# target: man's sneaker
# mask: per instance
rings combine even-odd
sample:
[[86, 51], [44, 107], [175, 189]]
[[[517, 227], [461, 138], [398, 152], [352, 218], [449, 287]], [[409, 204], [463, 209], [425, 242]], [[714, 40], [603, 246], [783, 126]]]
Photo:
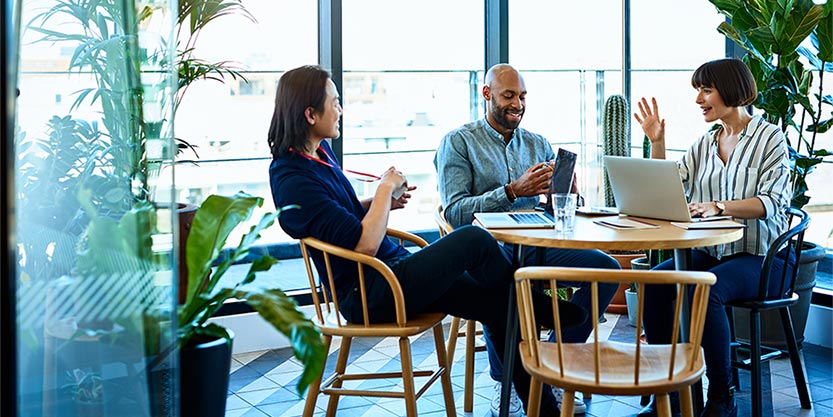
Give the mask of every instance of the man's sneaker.
[[[574, 414], [585, 414], [586, 410], [586, 405], [583, 399], [583, 395], [579, 392], [575, 392], [574, 401]], [[560, 388], [556, 387], [552, 387], [552, 392], [555, 398], [558, 405], [558, 409], [560, 410], [562, 401], [564, 394], [564, 390]]]
[[[522, 404], [513, 386], [512, 385], [510, 392], [508, 417], [523, 417], [524, 413], [522, 408]], [[494, 387], [494, 395], [491, 404], [492, 417], [498, 417], [500, 413], [500, 406], [502, 383], [497, 381]]]

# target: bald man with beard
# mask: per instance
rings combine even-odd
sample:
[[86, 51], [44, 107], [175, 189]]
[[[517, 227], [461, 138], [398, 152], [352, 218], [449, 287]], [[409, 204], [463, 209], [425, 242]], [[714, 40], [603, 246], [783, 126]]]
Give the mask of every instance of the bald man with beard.
[[[487, 71], [481, 93], [486, 105], [485, 117], [466, 124], [446, 134], [436, 152], [434, 160], [444, 213], [448, 222], [455, 227], [472, 224], [475, 212], [500, 212], [532, 209], [539, 203], [540, 195], [548, 195], [552, 170], [540, 169], [544, 162], [556, 158], [548, 139], [519, 127], [525, 112], [527, 91], [522, 75], [509, 64], [497, 64]], [[619, 265], [612, 257], [598, 250], [550, 249], [546, 250], [544, 265], [557, 266], [619, 269]], [[496, 382], [492, 408], [493, 415], [498, 416], [503, 370], [501, 359], [495, 353], [494, 347], [487, 341], [491, 376]], [[590, 318], [580, 325], [563, 331], [563, 342], [585, 342], [592, 330], [592, 323]], [[571, 284], [578, 289], [570, 301], [590, 312], [592, 302], [589, 284], [576, 282]], [[604, 312], [619, 285], [599, 283], [599, 308]], [[522, 416], [521, 402], [525, 410], [527, 398], [521, 393], [520, 403], [513, 388], [510, 403], [510, 417]], [[544, 396], [553, 396], [559, 408], [563, 391], [559, 388], [548, 389], [545, 385]], [[584, 414], [586, 407], [580, 395], [576, 392], [575, 414]], [[534, 251], [527, 251], [524, 265], [537, 265]], [[504, 244], [503, 249], [511, 259], [512, 245]], [[578, 192], [574, 181], [573, 192]]]

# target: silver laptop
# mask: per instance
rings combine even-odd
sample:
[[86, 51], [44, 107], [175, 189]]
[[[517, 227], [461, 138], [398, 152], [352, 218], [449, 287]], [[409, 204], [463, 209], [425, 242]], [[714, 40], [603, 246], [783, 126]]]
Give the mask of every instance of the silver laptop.
[[604, 161], [617, 207], [620, 213], [638, 217], [653, 218], [672, 221], [691, 222], [688, 206], [676, 161], [668, 160], [605, 156]]
[[531, 228], [554, 228], [554, 220], [542, 212], [534, 211], [532, 212], [480, 212], [473, 214], [478, 222], [486, 228], [512, 228], [516, 229]]

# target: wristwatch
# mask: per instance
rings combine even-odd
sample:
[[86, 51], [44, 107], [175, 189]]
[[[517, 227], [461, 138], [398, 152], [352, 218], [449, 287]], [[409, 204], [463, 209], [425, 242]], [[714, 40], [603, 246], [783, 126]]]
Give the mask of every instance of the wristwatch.
[[723, 215], [723, 214], [725, 210], [725, 205], [724, 203], [719, 201], [715, 201], [714, 203], [718, 210], [718, 212], [716, 213], [716, 217], [717, 216]]

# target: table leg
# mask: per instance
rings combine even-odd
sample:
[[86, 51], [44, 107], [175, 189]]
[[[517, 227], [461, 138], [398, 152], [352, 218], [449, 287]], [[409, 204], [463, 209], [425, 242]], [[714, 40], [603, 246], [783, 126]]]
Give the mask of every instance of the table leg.
[[[688, 341], [688, 326], [690, 322], [690, 304], [688, 296], [684, 294], [678, 296], [683, 296], [683, 306], [681, 314], [680, 340], [684, 341]], [[675, 269], [681, 271], [688, 270], [691, 264], [691, 249], [674, 249]], [[699, 415], [704, 407], [702, 380], [698, 380], [692, 387], [692, 398], [694, 413], [695, 416]]]
[[[509, 403], [514, 365], [514, 358], [518, 345], [516, 341], [519, 330], [518, 315], [514, 279], [509, 291], [509, 301], [507, 309], [507, 323], [504, 355], [503, 362], [503, 370], [500, 407], [499, 417], [507, 417], [509, 410]], [[523, 265], [523, 248], [519, 245], [513, 245], [513, 250], [512, 255], [514, 266], [518, 268]]]

